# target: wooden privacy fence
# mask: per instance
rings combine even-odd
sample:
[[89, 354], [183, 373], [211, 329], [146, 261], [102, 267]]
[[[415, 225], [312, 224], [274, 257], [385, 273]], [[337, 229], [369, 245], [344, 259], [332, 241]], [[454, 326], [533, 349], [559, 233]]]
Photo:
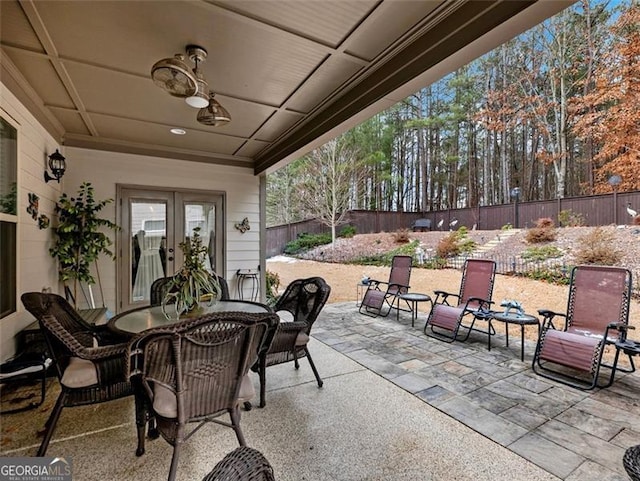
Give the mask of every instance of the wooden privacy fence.
[[[521, 228], [533, 227], [537, 219], [548, 217], [558, 224], [558, 214], [564, 211], [569, 211], [576, 216], [580, 216], [585, 226], [594, 226], [631, 223], [631, 218], [625, 209], [630, 202], [634, 210], [640, 212], [640, 191], [629, 192], [607, 194], [543, 201], [521, 202], [500, 205], [426, 212], [400, 212], [355, 210], [350, 212], [345, 225], [352, 225], [358, 233], [393, 232], [402, 228], [409, 228], [416, 219], [426, 218], [431, 220], [432, 230], [438, 230], [438, 223], [442, 221], [441, 230], [449, 230], [450, 223], [457, 219], [454, 229], [465, 226], [469, 229], [496, 230], [507, 224]], [[330, 232], [328, 228], [316, 220], [308, 220], [299, 222], [267, 228], [266, 249], [267, 257], [282, 254], [287, 243], [304, 233], [315, 234]]]

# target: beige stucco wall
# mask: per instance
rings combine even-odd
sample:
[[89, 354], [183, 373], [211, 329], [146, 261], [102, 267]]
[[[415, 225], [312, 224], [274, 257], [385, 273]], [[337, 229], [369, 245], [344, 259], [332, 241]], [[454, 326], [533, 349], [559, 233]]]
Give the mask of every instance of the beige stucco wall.
[[[63, 191], [72, 196], [83, 181], [91, 182], [95, 189], [96, 199], [116, 198], [116, 184], [216, 191], [226, 193], [226, 266], [224, 274], [229, 281], [232, 297], [236, 294], [237, 269], [254, 269], [260, 265], [260, 240], [262, 229], [260, 223], [260, 179], [253, 175], [253, 169], [213, 165], [176, 160], [60, 146], [10, 92], [0, 83], [0, 104], [2, 116], [18, 126], [19, 157], [18, 162], [18, 195], [19, 199], [18, 228], [18, 297], [22, 292], [37, 291], [50, 286], [54, 292], [62, 293], [62, 289], [57, 280], [56, 264], [47, 251], [52, 243], [52, 229], [40, 230], [26, 211], [29, 191], [40, 196], [40, 211], [55, 221], [54, 210], [55, 202]], [[0, 361], [14, 354], [16, 334], [33, 320], [18, 300], [18, 312], [0, 320]], [[116, 312], [116, 263], [102, 258], [99, 267], [105, 294], [106, 305], [112, 312]], [[45, 183], [43, 177], [47, 156], [57, 148], [67, 159], [67, 171], [60, 184], [53, 182]], [[233, 225], [246, 217], [250, 220], [251, 229], [242, 235]], [[103, 212], [104, 216], [116, 222], [116, 206], [113, 202]]]

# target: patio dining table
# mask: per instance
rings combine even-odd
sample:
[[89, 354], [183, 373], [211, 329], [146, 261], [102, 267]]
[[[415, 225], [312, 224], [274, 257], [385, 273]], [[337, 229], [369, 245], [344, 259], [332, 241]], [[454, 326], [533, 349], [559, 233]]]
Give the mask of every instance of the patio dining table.
[[[167, 327], [185, 320], [189, 317], [181, 316], [179, 320], [172, 318], [168, 319], [163, 312], [161, 306], [145, 306], [123, 312], [113, 317], [108, 323], [109, 329], [120, 334], [135, 335], [152, 328], [163, 327]], [[198, 315], [204, 315], [220, 312], [237, 312], [258, 313], [271, 312], [271, 308], [264, 304], [248, 301], [226, 300], [216, 302], [210, 306], [205, 306], [199, 311]]]
[[[129, 336], [133, 339], [148, 330], [156, 328], [167, 327], [189, 319], [189, 316], [182, 316], [178, 319], [166, 317], [161, 306], [145, 306], [123, 312], [113, 317], [108, 323], [108, 328], [114, 332]], [[130, 369], [132, 382], [134, 387], [136, 399], [140, 401], [136, 403], [136, 409], [140, 409], [144, 412], [137, 414], [136, 419], [145, 419], [144, 423], [137, 426], [137, 430], [144, 430], [144, 425], [148, 422], [148, 436], [153, 439], [159, 436], [155, 421], [148, 415], [153, 410], [142, 385], [140, 367], [141, 359], [139, 350], [135, 346], [131, 352]], [[269, 313], [273, 310], [267, 305], [249, 301], [226, 300], [218, 301], [211, 305], [202, 307], [198, 313], [198, 317], [213, 313], [228, 312], [261, 313]], [[140, 441], [136, 451], [136, 456], [141, 456], [145, 453], [144, 441]]]

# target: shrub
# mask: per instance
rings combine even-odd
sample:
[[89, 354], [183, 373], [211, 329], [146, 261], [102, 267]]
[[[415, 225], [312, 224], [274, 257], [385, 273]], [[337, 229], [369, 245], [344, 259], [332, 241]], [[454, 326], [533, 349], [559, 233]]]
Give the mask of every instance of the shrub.
[[456, 231], [452, 232], [447, 236], [440, 240], [436, 248], [436, 253], [438, 257], [443, 258], [454, 257], [463, 253], [468, 253], [473, 251], [476, 247], [476, 243], [468, 237], [468, 229], [464, 226]]
[[584, 226], [585, 224], [584, 218], [581, 214], [573, 212], [570, 208], [566, 210], [563, 210], [558, 213], [558, 222], [561, 227], [575, 227]]
[[405, 228], [401, 228], [391, 234], [393, 238], [396, 243], [408, 243], [410, 240], [410, 235], [411, 231], [409, 229]]
[[554, 246], [540, 246], [538, 247], [531, 247], [525, 250], [521, 255], [523, 260], [532, 261], [543, 261], [551, 258], [555, 258], [562, 257], [563, 254], [561, 250]]
[[331, 243], [331, 234], [327, 233], [321, 234], [312, 234], [302, 233], [294, 240], [287, 243], [284, 250], [285, 254], [294, 255], [300, 253], [315, 247]]
[[354, 226], [350, 225], [345, 225], [340, 231], [338, 235], [340, 237], [348, 238], [352, 238], [356, 233], [356, 229]]
[[522, 276], [531, 279], [549, 282], [555, 284], [564, 285], [568, 285], [570, 281], [571, 266], [566, 266], [564, 267], [555, 267], [541, 268], [523, 273]]
[[396, 255], [413, 255], [415, 249], [419, 244], [418, 239], [392, 250], [388, 252], [358, 257], [349, 262], [351, 264], [385, 266], [390, 266], [392, 258]]
[[541, 218], [536, 221], [536, 226], [527, 230], [525, 238], [528, 243], [535, 243], [550, 242], [556, 240], [556, 233], [553, 221], [551, 218]]
[[632, 219], [632, 225], [640, 225], [640, 215], [636, 216]]
[[454, 257], [460, 254], [460, 250], [456, 238], [456, 232], [451, 232], [450, 234], [440, 240], [436, 248], [436, 253], [439, 258], [443, 258]]
[[623, 256], [623, 252], [614, 248], [613, 243], [615, 239], [615, 234], [600, 227], [596, 227], [593, 231], [578, 239], [579, 245], [575, 255], [576, 262], [580, 264], [615, 265], [619, 263]]
[[278, 296], [277, 292], [279, 288], [280, 284], [280, 279], [278, 274], [267, 270], [265, 274], [266, 286], [266, 298], [268, 306], [273, 306], [277, 300]]
[[503, 225], [500, 230], [511, 230], [513, 227], [511, 223], [506, 223], [508, 224]]
[[536, 222], [536, 227], [541, 228], [553, 228], [556, 226], [551, 218], [539, 218]]

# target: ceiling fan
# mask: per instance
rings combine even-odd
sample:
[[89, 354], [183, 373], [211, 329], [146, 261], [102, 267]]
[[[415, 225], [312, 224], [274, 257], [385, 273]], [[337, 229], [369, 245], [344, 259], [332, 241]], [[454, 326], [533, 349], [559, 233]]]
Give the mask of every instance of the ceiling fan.
[[151, 76], [155, 84], [162, 88], [171, 95], [176, 97], [185, 98], [186, 103], [192, 107], [200, 109], [197, 115], [198, 122], [210, 126], [221, 126], [227, 124], [231, 119], [229, 112], [215, 99], [215, 93], [210, 92], [208, 84], [198, 65], [207, 58], [207, 51], [202, 47], [195, 45], [187, 45], [185, 49], [187, 56], [195, 65], [193, 69], [186, 64], [184, 54], [177, 54], [173, 57], [163, 59], [155, 63], [151, 70]]

